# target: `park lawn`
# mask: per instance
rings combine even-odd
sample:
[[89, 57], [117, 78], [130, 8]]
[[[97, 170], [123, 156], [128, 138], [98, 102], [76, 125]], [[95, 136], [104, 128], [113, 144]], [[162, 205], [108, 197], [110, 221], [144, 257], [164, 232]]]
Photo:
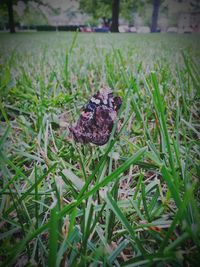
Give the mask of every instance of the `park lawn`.
[[[200, 52], [199, 47], [200, 35], [152, 34], [92, 34], [55, 32], [53, 33], [34, 33], [0, 34], [0, 110], [0, 160], [1, 168], [0, 193], [1, 235], [0, 261], [2, 266], [173, 266], [196, 266], [200, 260], [200, 225], [199, 208], [200, 188], [199, 184], [200, 172], [199, 114], [200, 102]], [[68, 127], [78, 119], [82, 107], [101, 85], [109, 86], [123, 101], [118, 118], [122, 125], [117, 137], [112, 133], [109, 142], [103, 146], [77, 144], [70, 138]]]

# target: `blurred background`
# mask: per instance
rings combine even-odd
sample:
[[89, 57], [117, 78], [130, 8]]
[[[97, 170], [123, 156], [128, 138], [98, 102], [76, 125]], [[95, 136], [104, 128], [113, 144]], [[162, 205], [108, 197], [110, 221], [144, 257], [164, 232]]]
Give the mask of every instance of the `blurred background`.
[[0, 5], [0, 30], [13, 32], [30, 30], [35, 31], [74, 31], [78, 30], [84, 32], [132, 32], [136, 33], [161, 32], [170, 32], [187, 33], [200, 32], [200, 0], [148, 0], [144, 1], [140, 0], [55, 0], [35, 0], [30, 1], [26, 0], [22, 1], [16, 0], [1, 0]]

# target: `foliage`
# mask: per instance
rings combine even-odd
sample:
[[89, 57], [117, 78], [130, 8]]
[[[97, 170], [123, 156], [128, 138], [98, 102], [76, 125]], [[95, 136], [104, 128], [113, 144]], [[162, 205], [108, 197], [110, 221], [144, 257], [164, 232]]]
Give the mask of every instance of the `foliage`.
[[[95, 18], [103, 18], [103, 17], [107, 18], [111, 18], [112, 16], [112, 1], [108, 0], [99, 0], [101, 1], [93, 0], [80, 0], [80, 9], [87, 13], [92, 15]], [[143, 1], [123, 0], [121, 0], [120, 3], [120, 15], [124, 18], [128, 20], [132, 20], [133, 12], [135, 12], [139, 6], [143, 5], [144, 4]]]
[[106, 0], [99, 0], [101, 1], [93, 0], [80, 0], [80, 9], [89, 14], [93, 16], [93, 18], [103, 18], [103, 17], [107, 18], [111, 18], [112, 12], [112, 1]]
[[0, 9], [0, 26], [2, 29], [7, 22], [7, 13], [5, 9]]
[[[147, 35], [131, 34], [77, 34], [57, 32], [53, 33], [19, 33], [12, 37], [7, 34], [1, 34], [0, 61], [0, 127], [0, 193], [1, 227], [0, 260], [2, 266], [103, 266], [198, 266], [200, 242], [199, 205], [199, 164], [200, 160], [199, 147], [199, 88], [200, 84], [199, 67], [199, 36], [156, 34]], [[105, 146], [81, 145], [74, 142], [69, 135], [68, 126], [77, 120], [82, 106], [102, 84], [110, 86], [114, 92], [122, 97], [123, 103], [119, 116], [121, 127], [117, 135], [113, 132], [110, 140]]]
[[[24, 11], [22, 16], [18, 16], [18, 21], [20, 21], [20, 24], [25, 25], [48, 25], [48, 21], [46, 17], [42, 11], [39, 4], [35, 3], [34, 4], [36, 5], [30, 4], [32, 3], [27, 3], [26, 8]], [[16, 14], [15, 17], [16, 19]]]
[[[48, 3], [44, 3], [40, 0], [36, 0], [32, 1], [28, 0], [23, 0], [25, 7], [23, 14], [19, 15], [15, 8], [13, 8], [13, 9], [15, 24], [20, 23], [20, 24], [31, 25], [39, 25], [48, 24], [48, 21], [45, 12], [40, 8], [42, 7], [46, 7], [52, 14], [57, 14], [59, 11], [59, 9], [53, 7]], [[6, 0], [2, 0], [0, 6], [0, 13], [4, 15], [0, 17], [0, 23], [3, 27], [4, 26], [9, 23], [8, 22], [8, 13], [7, 9]], [[20, 0], [12, 0], [12, 7], [16, 7]]]
[[132, 22], [134, 13], [136, 13], [140, 7], [144, 5], [143, 1], [137, 1], [127, 0], [129, 1], [122, 0], [124, 1], [120, 1], [120, 13], [123, 18], [127, 19], [130, 23]]
[[[120, 0], [120, 16], [125, 19], [131, 24], [133, 23], [133, 19], [136, 13], [141, 17], [144, 23], [144, 25], [150, 25], [151, 23], [152, 9], [152, 0], [146, 1]], [[107, 18], [111, 18], [112, 14], [112, 1], [104, 0], [99, 1], [93, 0], [81, 0], [80, 3], [80, 9], [96, 18], [101, 18], [105, 17]]]

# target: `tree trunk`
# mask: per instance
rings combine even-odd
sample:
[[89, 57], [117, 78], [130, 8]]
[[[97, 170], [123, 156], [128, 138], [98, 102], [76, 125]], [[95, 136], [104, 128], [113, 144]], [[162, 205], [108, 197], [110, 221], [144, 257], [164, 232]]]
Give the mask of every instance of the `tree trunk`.
[[119, 32], [118, 26], [119, 14], [119, 8], [120, 0], [113, 0], [112, 7], [112, 20], [111, 29], [110, 27], [111, 32]]
[[12, 0], [7, 0], [8, 15], [9, 21], [9, 25], [10, 33], [15, 33], [15, 29], [14, 16], [13, 8], [13, 4]]
[[157, 24], [159, 9], [160, 4], [160, 0], [153, 0], [153, 6], [152, 19], [151, 28], [151, 32], [157, 32]]

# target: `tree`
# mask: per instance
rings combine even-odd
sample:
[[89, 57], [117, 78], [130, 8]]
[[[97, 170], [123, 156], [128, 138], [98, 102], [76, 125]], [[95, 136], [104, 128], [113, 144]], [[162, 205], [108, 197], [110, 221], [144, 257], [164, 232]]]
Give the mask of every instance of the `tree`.
[[8, 19], [8, 24], [10, 31], [10, 33], [15, 33], [15, 27], [14, 14], [13, 5], [18, 2], [15, 0], [2, 0], [1, 3], [1, 8], [3, 9], [7, 9]]
[[[19, 0], [1, 0], [0, 5], [1, 3], [1, 8], [5, 8], [7, 9], [8, 17], [8, 23], [10, 31], [10, 33], [15, 33], [15, 26], [14, 13], [13, 6], [15, 3], [16, 5], [18, 1], [21, 1]], [[51, 5], [43, 3], [42, 0], [33, 0], [37, 3], [41, 5], [49, 7], [52, 11], [56, 12], [56, 9], [52, 8]], [[21, 0], [26, 3], [30, 0]]]
[[[111, 0], [113, 1], [107, 0], [80, 0], [80, 9], [87, 13], [92, 15], [94, 19], [95, 18], [102, 18], [107, 16], [112, 17], [112, 23], [110, 28], [111, 32], [118, 32], [118, 26], [119, 14], [130, 22], [132, 22], [133, 17], [133, 13], [135, 13], [139, 11], [139, 9], [143, 16], [144, 12], [147, 7], [147, 5], [151, 5], [153, 6], [153, 10], [151, 19], [148, 19], [149, 23], [150, 25], [151, 23], [151, 32], [156, 32], [157, 30], [157, 24], [159, 9], [162, 0], [145, 0], [147, 1], [141, 0]], [[196, 0], [196, 1], [200, 1], [200, 0]]]
[[12, 0], [8, 0], [6, 1], [7, 3], [8, 17], [8, 21], [10, 32], [11, 33], [15, 33], [15, 29], [14, 16], [13, 8], [13, 4]]
[[158, 16], [160, 4], [160, 0], [153, 0], [153, 10], [152, 15], [151, 28], [151, 32], [157, 32], [157, 26]]
[[113, 32], [118, 32], [118, 25], [119, 15], [124, 18], [131, 24], [133, 23], [133, 14], [137, 12], [139, 8], [144, 10], [146, 2], [148, 3], [151, 2], [152, 4], [152, 0], [144, 1], [146, 0], [92, 0], [80, 0], [80, 9], [88, 14], [92, 15], [94, 20], [95, 19], [106, 17], [108, 19], [112, 18], [112, 23], [110, 29]]
[[118, 24], [120, 8], [120, 0], [111, 0], [113, 1], [107, 0], [80, 0], [80, 9], [87, 13], [92, 15], [95, 19], [101, 18], [105, 18], [110, 19], [112, 16], [112, 21], [111, 28], [110, 28], [112, 32], [118, 32]]
[[118, 28], [119, 24], [119, 14], [120, 0], [113, 0], [112, 7], [112, 20], [111, 29], [110, 27], [111, 32], [119, 32]]

